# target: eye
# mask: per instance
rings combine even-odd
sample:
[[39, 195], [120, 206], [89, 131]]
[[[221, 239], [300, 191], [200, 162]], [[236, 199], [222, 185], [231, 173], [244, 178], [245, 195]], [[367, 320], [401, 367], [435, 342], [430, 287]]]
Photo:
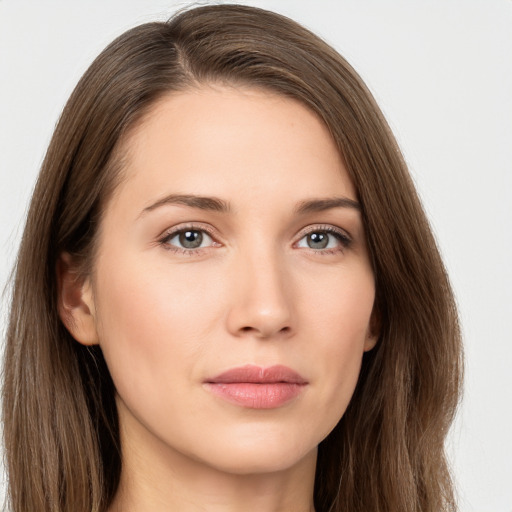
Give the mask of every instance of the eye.
[[340, 231], [331, 227], [324, 228], [311, 230], [302, 237], [297, 244], [297, 247], [303, 248], [307, 248], [319, 251], [329, 252], [334, 252], [341, 251], [349, 246], [351, 241], [347, 235]]
[[211, 246], [214, 244], [213, 240], [209, 234], [203, 229], [185, 228], [168, 233], [161, 241], [162, 244], [167, 246], [171, 249], [187, 252]]

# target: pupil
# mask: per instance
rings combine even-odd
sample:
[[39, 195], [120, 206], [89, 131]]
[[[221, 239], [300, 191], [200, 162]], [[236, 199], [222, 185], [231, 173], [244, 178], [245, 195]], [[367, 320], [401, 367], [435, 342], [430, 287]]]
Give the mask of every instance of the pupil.
[[197, 231], [185, 231], [179, 235], [179, 240], [182, 246], [186, 248], [196, 248], [200, 246], [202, 242], [203, 236], [201, 232]]
[[313, 233], [309, 235], [308, 236], [308, 244], [310, 248], [318, 249], [322, 249], [326, 247], [328, 244], [328, 235], [325, 233]]

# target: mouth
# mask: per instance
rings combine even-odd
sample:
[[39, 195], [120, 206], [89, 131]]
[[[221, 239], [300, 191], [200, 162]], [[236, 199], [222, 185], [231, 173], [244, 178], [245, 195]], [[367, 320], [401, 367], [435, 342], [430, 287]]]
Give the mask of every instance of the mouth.
[[286, 366], [278, 365], [265, 368], [253, 365], [246, 365], [239, 367], [233, 368], [214, 377], [204, 381], [205, 388], [213, 394], [235, 405], [253, 409], [271, 409], [281, 407], [300, 395], [308, 383], [301, 375]]

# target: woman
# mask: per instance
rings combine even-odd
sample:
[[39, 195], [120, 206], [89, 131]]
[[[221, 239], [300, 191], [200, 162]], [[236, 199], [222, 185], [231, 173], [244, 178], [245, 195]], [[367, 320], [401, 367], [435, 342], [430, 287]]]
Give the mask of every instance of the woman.
[[255, 8], [223, 5], [191, 9], [164, 23], [148, 23], [125, 33], [103, 51], [82, 78], [64, 110], [47, 153], [33, 197], [17, 264], [4, 370], [4, 431], [11, 503], [14, 511], [223, 510], [439, 511], [456, 509], [442, 446], [457, 403], [460, 383], [460, 338], [452, 293], [431, 232], [395, 141], [367, 88], [342, 57], [311, 33], [284, 17]]

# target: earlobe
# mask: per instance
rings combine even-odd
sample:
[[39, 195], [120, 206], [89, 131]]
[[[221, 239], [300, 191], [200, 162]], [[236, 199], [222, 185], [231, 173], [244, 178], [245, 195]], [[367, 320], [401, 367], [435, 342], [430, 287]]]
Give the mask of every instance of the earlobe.
[[58, 291], [58, 309], [59, 315], [63, 323], [75, 340], [84, 345], [91, 345], [98, 344], [94, 303], [91, 284], [89, 278], [84, 278], [79, 275], [69, 253], [63, 253], [59, 256], [56, 267]]
[[370, 320], [364, 345], [364, 352], [369, 351], [373, 349], [377, 343], [380, 335], [381, 329], [381, 317], [378, 310], [374, 308]]
[[369, 351], [373, 349], [377, 343], [378, 339], [378, 335], [369, 332], [365, 341], [364, 346], [364, 350], [365, 352]]

